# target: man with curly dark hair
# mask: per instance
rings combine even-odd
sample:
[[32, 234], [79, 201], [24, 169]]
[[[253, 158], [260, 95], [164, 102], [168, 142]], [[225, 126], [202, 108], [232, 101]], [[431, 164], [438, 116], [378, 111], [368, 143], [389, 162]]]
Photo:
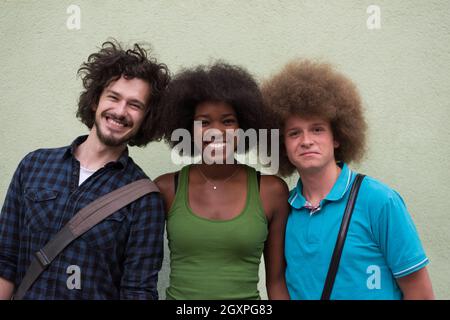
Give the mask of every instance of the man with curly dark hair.
[[[127, 144], [143, 146], [157, 137], [157, 116], [160, 97], [168, 85], [169, 75], [167, 67], [146, 55], [147, 51], [137, 44], [126, 51], [115, 41], [104, 42], [100, 51], [91, 55], [78, 71], [82, 78], [84, 89], [80, 97], [77, 115], [90, 130], [89, 135], [77, 137], [70, 146], [54, 149], [42, 149], [29, 153], [18, 166], [7, 193], [0, 217], [0, 298], [9, 299], [23, 279], [35, 252], [39, 251], [79, 210], [98, 198], [134, 181], [149, 178], [128, 154]], [[163, 201], [159, 193], [152, 192], [117, 211], [82, 235], [67, 247], [52, 261], [24, 295], [23, 299], [157, 299], [157, 276], [162, 264], [163, 251], [164, 213]]]
[[[360, 160], [364, 154], [366, 133], [366, 126], [360, 97], [354, 84], [347, 78], [334, 70], [329, 64], [302, 60], [290, 62], [282, 71], [261, 85], [264, 99], [270, 110], [272, 122], [281, 129], [281, 145], [280, 174], [287, 176], [297, 170], [300, 176], [297, 185], [290, 193], [289, 202], [291, 209], [286, 228], [285, 249], [287, 266], [286, 271], [286, 280], [291, 299], [319, 299], [327, 294], [322, 295], [338, 233], [356, 173], [347, 166], [350, 162]], [[402, 199], [398, 193], [374, 178], [366, 176], [362, 182], [353, 212], [334, 284], [330, 299], [432, 299], [434, 295], [426, 266], [429, 262], [422, 247], [417, 231]]]
[[[243, 68], [221, 62], [184, 70], [175, 76], [169, 87], [163, 104], [162, 121], [165, 125], [164, 138], [172, 147], [177, 143], [171, 138], [175, 129], [184, 129], [190, 132], [191, 137], [199, 135], [202, 139], [194, 142], [194, 148], [204, 156], [200, 162], [183, 167], [181, 171], [162, 175], [155, 180], [164, 197], [167, 211], [167, 231], [171, 258], [170, 285], [166, 292], [168, 299], [260, 299], [258, 288], [258, 274], [262, 253], [264, 253], [266, 272], [266, 286], [269, 299], [289, 299], [284, 276], [285, 269], [283, 240], [288, 207], [287, 201], [288, 189], [283, 180], [275, 176], [261, 175], [253, 168], [237, 162], [235, 156], [235, 136], [231, 134], [239, 130], [266, 128], [262, 98], [257, 84], [251, 75]], [[209, 136], [211, 131], [216, 131], [217, 135]]]

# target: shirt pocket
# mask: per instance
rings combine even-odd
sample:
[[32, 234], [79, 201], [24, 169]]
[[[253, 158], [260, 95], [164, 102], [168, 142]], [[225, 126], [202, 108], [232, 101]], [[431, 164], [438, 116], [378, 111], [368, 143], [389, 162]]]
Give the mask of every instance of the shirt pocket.
[[55, 223], [55, 218], [57, 215], [58, 198], [59, 194], [56, 190], [41, 188], [30, 188], [25, 190], [25, 205], [24, 224], [31, 230], [36, 232], [47, 231], [52, 231], [56, 228]]
[[98, 250], [105, 250], [113, 248], [117, 246], [122, 240], [126, 236], [126, 232], [122, 229], [124, 226], [125, 213], [121, 209], [100, 222], [96, 225], [84, 233], [81, 237], [86, 243], [89, 247]]

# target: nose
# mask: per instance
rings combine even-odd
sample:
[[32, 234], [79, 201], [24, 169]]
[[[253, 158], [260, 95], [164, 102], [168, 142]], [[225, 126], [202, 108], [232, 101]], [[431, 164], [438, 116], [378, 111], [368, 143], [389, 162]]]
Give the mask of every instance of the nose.
[[116, 111], [117, 115], [121, 115], [121, 116], [125, 115], [127, 106], [127, 101], [123, 99], [116, 104], [115, 113]]
[[213, 129], [218, 130], [223, 133], [225, 133], [226, 128], [224, 124], [220, 121], [213, 121], [211, 124], [210, 128]]
[[219, 140], [223, 142], [226, 141], [226, 129], [229, 129], [219, 121], [220, 122], [212, 122], [208, 127], [203, 129], [203, 135], [205, 140], [210, 141]]
[[305, 132], [303, 135], [303, 138], [301, 142], [302, 147], [308, 147], [312, 146], [314, 142], [313, 141], [310, 135], [310, 134]]
[[218, 133], [220, 132], [222, 135], [223, 139], [225, 139], [226, 134], [226, 130], [229, 129], [220, 121], [218, 121], [213, 123], [212, 124], [210, 128], [211, 129], [212, 129]]

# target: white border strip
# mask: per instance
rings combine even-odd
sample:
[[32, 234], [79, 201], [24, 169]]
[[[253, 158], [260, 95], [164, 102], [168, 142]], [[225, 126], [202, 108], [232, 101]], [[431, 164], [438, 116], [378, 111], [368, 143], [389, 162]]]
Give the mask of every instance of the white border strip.
[[399, 272], [393, 273], [394, 276], [397, 276], [407, 272], [408, 271], [415, 268], [420, 265], [428, 261], [428, 258], [425, 258], [425, 259], [415, 265], [408, 268]]
[[350, 183], [353, 173], [353, 171], [348, 168], [349, 172], [347, 183], [343, 193], [342, 194], [340, 198], [342, 198], [347, 191], [349, 187]]
[[298, 195], [297, 191], [295, 191], [295, 197], [290, 201], [290, 205], [294, 205], [293, 204]]

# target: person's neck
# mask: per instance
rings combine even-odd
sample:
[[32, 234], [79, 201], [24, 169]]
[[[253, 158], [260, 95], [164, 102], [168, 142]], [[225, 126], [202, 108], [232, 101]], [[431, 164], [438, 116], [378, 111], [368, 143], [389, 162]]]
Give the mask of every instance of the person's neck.
[[209, 164], [200, 163], [195, 165], [208, 179], [213, 180], [222, 180], [226, 179], [236, 172], [239, 168], [240, 164], [236, 162], [233, 164], [215, 164], [207, 165]]
[[333, 187], [339, 176], [341, 169], [337, 164], [331, 162], [331, 164], [319, 170], [307, 172], [300, 172], [300, 175], [303, 188], [302, 193], [306, 200], [314, 206], [318, 206], [321, 200], [325, 198], [329, 193]]
[[98, 138], [94, 127], [91, 131], [86, 140], [76, 148], [75, 153], [75, 158], [79, 161], [81, 166], [90, 170], [97, 170], [103, 167], [108, 163], [113, 161], [117, 161], [125, 149], [127, 145], [122, 145], [115, 147], [108, 146], [101, 142]]

